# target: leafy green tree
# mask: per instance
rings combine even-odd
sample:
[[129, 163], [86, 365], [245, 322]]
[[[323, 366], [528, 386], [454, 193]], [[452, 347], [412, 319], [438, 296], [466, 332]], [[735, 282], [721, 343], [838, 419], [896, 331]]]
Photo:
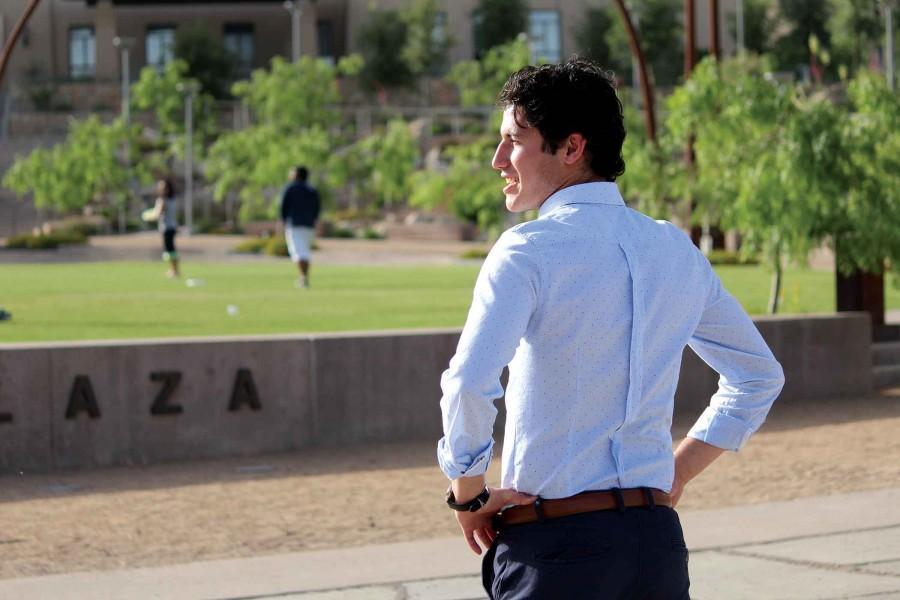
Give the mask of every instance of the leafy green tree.
[[254, 71], [250, 81], [235, 83], [233, 93], [247, 103], [256, 118], [256, 123], [248, 128], [222, 134], [212, 146], [205, 166], [207, 178], [213, 183], [215, 199], [222, 200], [230, 193], [237, 193], [241, 199], [241, 218], [245, 220], [258, 217], [273, 218], [277, 215], [277, 192], [285, 183], [289, 169], [299, 163], [308, 166], [323, 195], [327, 201], [326, 170], [330, 157], [342, 143], [341, 137], [333, 134], [339, 115], [334, 108], [341, 100], [336, 81], [339, 75], [352, 76], [359, 72], [362, 60], [357, 56], [345, 57], [336, 67], [312, 57], [305, 56], [293, 64], [280, 58], [273, 59], [270, 69]]
[[724, 61], [719, 69], [712, 61], [701, 62], [689, 81], [672, 95], [668, 103], [667, 133], [675, 143], [683, 143], [693, 132], [697, 170], [693, 185], [699, 211], [744, 234], [744, 251], [761, 254], [774, 273], [769, 311], [777, 312], [782, 268], [786, 260], [804, 264], [809, 251], [823, 242], [837, 247], [838, 267], [844, 274], [853, 270], [881, 272], [886, 259], [896, 266], [900, 257], [900, 212], [896, 189], [900, 189], [900, 102], [879, 77], [864, 73], [849, 84], [847, 104], [822, 92], [808, 93], [804, 88], [779, 82], [767, 75], [769, 66], [757, 59]]
[[479, 228], [493, 238], [498, 237], [505, 213], [504, 204], [499, 178], [489, 164], [497, 143], [494, 138], [485, 137], [473, 143], [449, 148], [450, 164], [446, 174], [429, 171], [420, 171], [413, 176], [413, 192], [410, 198], [410, 205], [431, 209], [441, 208], [449, 211], [460, 219], [477, 224]]
[[[450, 163], [446, 172], [420, 171], [412, 175], [412, 192], [410, 204], [426, 208], [442, 208], [462, 219], [476, 224], [490, 236], [497, 236], [504, 217], [504, 204], [496, 173], [489, 165], [497, 142], [497, 133], [490, 132], [471, 143], [451, 146], [444, 150]], [[529, 64], [530, 54], [526, 36], [519, 36], [508, 43], [492, 48], [478, 61], [466, 61], [458, 63], [452, 69], [448, 78], [458, 86], [464, 107], [494, 105], [499, 92], [511, 73]], [[499, 111], [495, 114], [493, 126], [499, 129], [500, 117]]]
[[[678, 81], [683, 71], [683, 19], [680, 4], [669, 0], [637, 0], [631, 3], [632, 17], [636, 18], [642, 48], [655, 82], [661, 85], [672, 85]], [[626, 29], [621, 19], [615, 14], [614, 26], [609, 29], [606, 38], [607, 45], [612, 50], [611, 62], [621, 70], [617, 74], [625, 81], [631, 82], [631, 58]]]
[[84, 120], [71, 122], [66, 140], [48, 149], [38, 148], [25, 157], [18, 157], [3, 178], [2, 185], [20, 195], [31, 194], [37, 208], [69, 212], [80, 210], [91, 201], [116, 205], [128, 197], [130, 178], [149, 179], [149, 165], [142, 164], [131, 168], [124, 162], [124, 149], [128, 146], [132, 155], [137, 155], [137, 125], [127, 130], [120, 119], [106, 125], [95, 115]]
[[[185, 101], [183, 87], [195, 81], [190, 77], [188, 64], [182, 60], [175, 60], [167, 64], [162, 73], [151, 67], [146, 67], [141, 71], [139, 79], [132, 87], [132, 102], [134, 107], [139, 110], [151, 111], [155, 114], [157, 126], [160, 132], [169, 142], [169, 152], [175, 156], [184, 156], [185, 119]], [[206, 148], [218, 131], [215, 114], [215, 102], [212, 96], [201, 88], [200, 93], [196, 94], [193, 103], [193, 128], [194, 144], [197, 154], [203, 157]]]
[[[792, 87], [765, 76], [766, 64], [754, 59], [728, 61], [719, 66], [708, 58], [700, 63], [686, 84], [675, 91], [668, 101], [668, 130], [676, 143], [684, 144], [690, 135], [695, 135], [696, 176], [693, 189], [698, 212], [719, 220], [722, 226], [739, 230], [744, 236], [743, 251], [762, 255], [774, 274], [768, 310], [777, 313], [783, 264], [788, 258], [803, 263], [811, 248], [823, 239], [821, 209], [835, 192], [830, 178], [817, 178], [832, 163], [835, 136], [831, 127], [825, 127], [835, 118], [835, 110], [826, 102], [801, 102]], [[819, 138], [810, 138], [815, 131], [814, 122], [824, 127]]]
[[828, 28], [830, 32], [836, 61], [847, 66], [854, 71], [867, 63], [870, 52], [877, 49], [882, 40], [884, 32], [880, 0], [832, 0], [833, 12], [828, 22]]
[[830, 219], [826, 226], [836, 250], [837, 268], [846, 275], [854, 271], [882, 273], [886, 259], [895, 271], [900, 271], [900, 167], [900, 98], [888, 88], [882, 76], [863, 71], [847, 86], [851, 112], [839, 119], [841, 155], [829, 166], [834, 167], [844, 192], [835, 198], [836, 204], [829, 213]]
[[361, 67], [361, 58], [357, 55], [342, 58], [336, 68], [314, 57], [304, 56], [297, 62], [289, 62], [280, 57], [274, 57], [269, 70], [259, 69], [253, 72], [250, 80], [238, 82], [234, 85], [232, 91], [235, 96], [245, 102], [251, 109], [258, 122], [280, 129], [291, 130], [299, 128], [316, 126], [327, 127], [337, 123], [338, 115], [334, 108], [341, 100], [337, 82], [337, 76], [352, 76], [358, 73]]
[[448, 52], [453, 43], [453, 39], [446, 30], [446, 24], [439, 23], [439, 12], [436, 0], [415, 0], [412, 5], [401, 13], [401, 17], [406, 25], [406, 41], [402, 51], [402, 58], [412, 74], [417, 77], [428, 74], [434, 75], [443, 71], [446, 66]]
[[186, 76], [199, 82], [203, 90], [215, 98], [219, 99], [228, 97], [228, 83], [232, 73], [231, 63], [227, 52], [219, 40], [214, 37], [207, 25], [200, 23], [195, 23], [179, 28], [176, 32], [173, 53], [176, 59], [182, 59], [188, 66]]
[[[613, 52], [608, 40], [609, 31], [616, 25], [617, 15], [608, 7], [601, 8], [595, 7], [587, 7], [584, 11], [584, 17], [574, 29], [574, 38], [579, 55], [592, 60], [605, 67], [619, 73], [624, 72], [628, 67], [628, 63], [621, 64], [615, 61]], [[621, 54], [616, 57], [621, 59]]]
[[773, 50], [777, 69], [793, 71], [810, 63], [809, 41], [813, 35], [823, 47], [829, 48], [831, 44], [830, 34], [827, 25], [831, 15], [831, 3], [821, 0], [778, 0], [779, 14], [786, 28], [786, 33], [775, 41]]
[[371, 89], [411, 87], [415, 80], [415, 75], [404, 58], [404, 50], [407, 44], [407, 25], [398, 9], [373, 9], [369, 11], [366, 23], [359, 32], [359, 46], [365, 63], [361, 75], [361, 81]]
[[510, 74], [530, 63], [530, 50], [525, 36], [520, 36], [509, 42], [493, 48], [486, 53], [481, 60], [463, 61], [455, 64], [447, 78], [458, 86], [461, 102], [464, 107], [494, 105], [499, 93]]
[[[769, 52], [771, 48], [771, 36], [776, 24], [773, 12], [774, 6], [774, 0], [743, 0], [744, 28], [744, 46], [747, 51], [759, 54], [763, 54]], [[729, 28], [732, 38], [736, 39], [737, 33], [736, 21], [733, 17], [729, 22]]]
[[474, 42], [476, 58], [481, 58], [493, 48], [506, 44], [516, 39], [519, 34], [528, 32], [529, 3], [525, 0], [480, 0], [472, 13], [474, 28]]
[[372, 178], [372, 187], [380, 204], [388, 206], [406, 200], [409, 192], [409, 180], [419, 156], [418, 147], [407, 122], [396, 119], [389, 122], [382, 134], [371, 136], [362, 142], [363, 150], [373, 159]]

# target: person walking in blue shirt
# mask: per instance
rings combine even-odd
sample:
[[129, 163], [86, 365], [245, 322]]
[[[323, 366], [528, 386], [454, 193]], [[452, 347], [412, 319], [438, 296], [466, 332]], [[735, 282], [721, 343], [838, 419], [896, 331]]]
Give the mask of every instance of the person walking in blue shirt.
[[[683, 232], [669, 222], [654, 220], [626, 206], [614, 181], [626, 168], [620, 152], [625, 135], [622, 107], [609, 74], [587, 60], [573, 59], [563, 64], [524, 68], [511, 76], [498, 97], [504, 113], [493, 165], [505, 182], [506, 207], [513, 212], [539, 210], [537, 219], [508, 229], [489, 252], [476, 283], [472, 305], [454, 357], [441, 379], [444, 437], [438, 442], [438, 463], [452, 484], [446, 493], [470, 549], [482, 554], [484, 587], [493, 600], [586, 599], [689, 599], [687, 551], [675, 508], [688, 483], [726, 450], [738, 451], [763, 421], [783, 385], [783, 371], [743, 308], [724, 288], [708, 262]], [[719, 389], [674, 454], [670, 429], [682, 353], [686, 344], [720, 374]], [[505, 366], [509, 367], [500, 487], [486, 488], [484, 475], [493, 456], [494, 401], [505, 394], [499, 378]]]
[[320, 212], [319, 194], [307, 181], [309, 173], [307, 167], [299, 166], [291, 170], [291, 182], [282, 193], [280, 210], [281, 218], [284, 224], [285, 237], [291, 259], [297, 264], [300, 276], [297, 282], [298, 287], [308, 288], [311, 253], [316, 222]]

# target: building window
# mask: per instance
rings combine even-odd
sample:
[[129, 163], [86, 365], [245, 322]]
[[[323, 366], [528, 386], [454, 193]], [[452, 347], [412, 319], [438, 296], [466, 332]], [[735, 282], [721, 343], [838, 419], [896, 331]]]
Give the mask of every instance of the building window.
[[446, 44], [448, 37], [448, 15], [446, 11], [435, 11], [434, 20], [431, 35], [432, 42], [437, 45]]
[[95, 39], [93, 27], [77, 27], [69, 30], [69, 75], [74, 79], [92, 78], [95, 74]]
[[254, 30], [252, 24], [226, 24], [224, 28], [224, 46], [232, 61], [233, 73], [237, 78], [245, 78], [249, 76], [253, 68], [254, 58]]
[[318, 57], [333, 65], [335, 61], [334, 36], [334, 25], [332, 21], [328, 20], [318, 20], [317, 25], [318, 49]]
[[532, 61], [539, 62], [558, 63], [561, 59], [560, 15], [558, 11], [550, 10], [532, 10], [529, 16], [529, 35], [532, 46]]
[[163, 71], [167, 65], [173, 60], [174, 56], [175, 28], [170, 26], [164, 26], [160, 27], [148, 27], [146, 35], [146, 64], [155, 68], [159, 71]]

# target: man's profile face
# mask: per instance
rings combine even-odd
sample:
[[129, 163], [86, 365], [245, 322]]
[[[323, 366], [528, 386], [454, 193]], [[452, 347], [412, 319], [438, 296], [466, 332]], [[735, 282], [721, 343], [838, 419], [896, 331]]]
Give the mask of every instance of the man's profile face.
[[504, 112], [500, 130], [501, 140], [492, 159], [492, 168], [499, 170], [507, 185], [503, 189], [506, 199], [506, 208], [512, 212], [521, 212], [539, 208], [548, 197], [560, 188], [564, 178], [562, 161], [559, 156], [561, 149], [555, 154], [549, 154], [543, 151], [543, 137], [537, 129], [532, 127], [524, 127], [516, 122], [514, 108], [510, 106]]

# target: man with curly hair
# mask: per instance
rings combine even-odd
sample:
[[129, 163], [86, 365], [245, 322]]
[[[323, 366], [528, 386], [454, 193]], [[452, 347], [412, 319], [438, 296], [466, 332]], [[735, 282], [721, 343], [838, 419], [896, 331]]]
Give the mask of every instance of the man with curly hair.
[[[444, 435], [438, 445], [438, 462], [451, 483], [446, 497], [473, 552], [482, 554], [484, 587], [494, 600], [579, 599], [689, 599], [687, 549], [675, 507], [687, 484], [726, 450], [737, 451], [761, 424], [783, 385], [783, 371], [746, 313], [724, 289], [709, 263], [683, 232], [669, 222], [654, 220], [626, 206], [614, 181], [626, 168], [620, 152], [625, 135], [622, 107], [609, 74], [590, 62], [574, 58], [563, 64], [524, 68], [511, 76], [498, 98], [504, 114], [492, 166], [505, 181], [506, 207], [513, 212], [539, 210], [538, 218], [506, 230], [489, 253], [476, 284], [472, 306], [456, 352], [441, 380]], [[682, 353], [687, 344], [721, 375], [719, 389], [674, 454], [670, 429]], [[509, 366], [501, 487], [486, 488], [484, 475], [493, 454], [494, 401], [504, 394], [500, 379], [505, 366]]]

